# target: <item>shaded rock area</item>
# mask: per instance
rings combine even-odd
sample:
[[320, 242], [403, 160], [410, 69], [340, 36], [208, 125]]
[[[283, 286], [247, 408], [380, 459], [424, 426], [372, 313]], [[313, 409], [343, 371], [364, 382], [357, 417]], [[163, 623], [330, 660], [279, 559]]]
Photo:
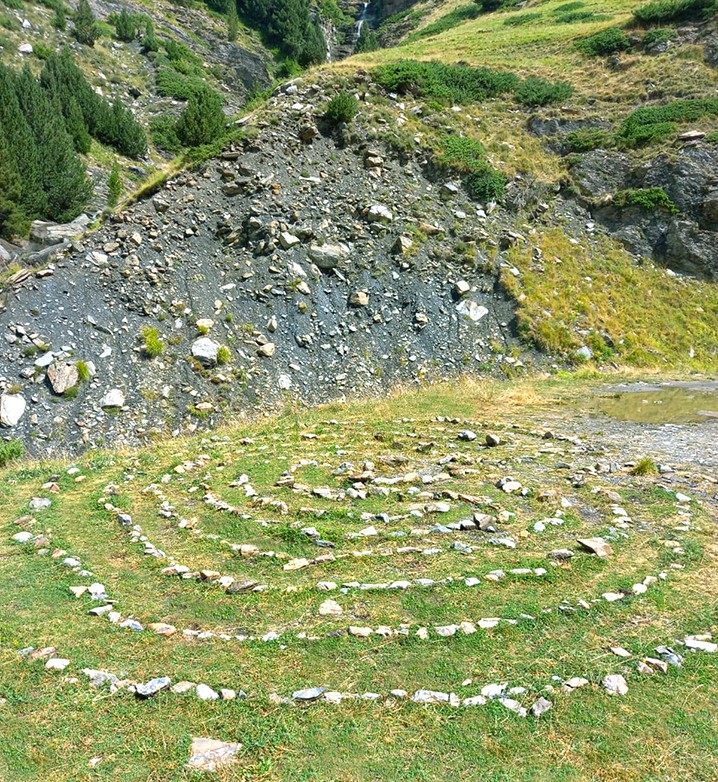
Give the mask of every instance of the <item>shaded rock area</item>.
[[[471, 203], [458, 187], [447, 189], [426, 174], [426, 159], [398, 155], [357, 131], [330, 133], [317, 119], [325, 97], [313, 84], [287, 86], [270, 103], [281, 123], [261, 119], [243, 141], [197, 170], [177, 175], [154, 197], [136, 204], [81, 241], [74, 240], [41, 275], [28, 276], [5, 292], [0, 310], [0, 391], [7, 395], [11, 433], [39, 453], [99, 444], [136, 443], [155, 435], [208, 428], [235, 411], [275, 408], [290, 399], [314, 403], [350, 394], [378, 394], [399, 382], [417, 382], [471, 372], [501, 374], [535, 358], [530, 352], [517, 353], [514, 303], [498, 283], [503, 251], [519, 236], [510, 230], [519, 216]], [[18, 418], [17, 395], [28, 403]], [[90, 369], [80, 378], [78, 361]]]
[[[614, 150], [596, 149], [577, 156], [570, 168], [571, 182], [577, 192], [579, 203], [635, 256], [650, 258], [677, 272], [718, 280], [718, 145], [703, 141], [704, 134], [687, 132], [676, 139], [676, 149], [658, 154], [648, 160], [637, 160], [628, 152]], [[546, 139], [547, 146], [558, 153], [567, 154], [565, 135], [581, 128], [597, 127], [603, 129], [599, 123], [562, 122], [558, 120], [537, 120], [529, 123], [530, 130]], [[638, 190], [662, 187], [676, 208], [675, 213], [663, 208], [647, 209], [639, 207], [618, 208], [613, 201], [614, 194], [621, 190]]]

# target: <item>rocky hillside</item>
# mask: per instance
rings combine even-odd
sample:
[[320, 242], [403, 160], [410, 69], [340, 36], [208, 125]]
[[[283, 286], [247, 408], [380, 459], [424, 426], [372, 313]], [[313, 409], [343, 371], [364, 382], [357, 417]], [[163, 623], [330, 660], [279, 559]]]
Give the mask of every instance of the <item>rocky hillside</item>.
[[[505, 24], [518, 10], [466, 20], [440, 34], [353, 58], [285, 83], [259, 108], [239, 120], [219, 155], [170, 172], [139, 192], [134, 202], [82, 236], [82, 229], [36, 226], [36, 236], [60, 242], [5, 270], [1, 312], [0, 389], [6, 438], [19, 437], [37, 454], [106, 443], [119, 445], [215, 425], [243, 413], [349, 395], [382, 393], [399, 382], [418, 383], [463, 373], [509, 375], [539, 366], [551, 371], [591, 361], [598, 369], [632, 366], [673, 371], [713, 371], [718, 361], [718, 290], [716, 286], [716, 169], [718, 112], [706, 86], [713, 71], [714, 24], [693, 24], [656, 54], [645, 51], [645, 31], [635, 34], [613, 59], [588, 55], [575, 47], [607, 25], [593, 20], [566, 38], [565, 22], [552, 27]], [[505, 60], [498, 71], [420, 65], [407, 55], [446, 62], [456, 56], [439, 52], [445, 40], [475, 43], [468, 33], [487, 27], [480, 48], [459, 48], [471, 62]], [[555, 34], [535, 68], [527, 69], [526, 58], [547, 28]], [[684, 62], [660, 92], [645, 83], [646, 73], [663, 73]], [[499, 52], [509, 28], [516, 47]], [[537, 14], [553, 14], [553, 4], [543, 4]], [[588, 92], [600, 73], [606, 85]], [[556, 70], [557, 50], [563, 55], [564, 71]], [[618, 85], [627, 105], [616, 103]]]
[[19, 275], [6, 295], [1, 316], [4, 422], [41, 452], [74, 444], [134, 442], [140, 437], [213, 424], [239, 410], [266, 407], [293, 397], [308, 402], [344, 394], [372, 393], [402, 382], [520, 365], [512, 299], [498, 285], [498, 265], [476, 246], [481, 239], [511, 242], [506, 214], [489, 214], [468, 201], [455, 184], [430, 179], [419, 160], [401, 158], [368, 129], [341, 134], [316, 121], [323, 93], [312, 83], [286, 86], [257, 121], [246, 124], [246, 138], [197, 170], [173, 176], [158, 193], [137, 203], [57, 256], [50, 267], [33, 276]]

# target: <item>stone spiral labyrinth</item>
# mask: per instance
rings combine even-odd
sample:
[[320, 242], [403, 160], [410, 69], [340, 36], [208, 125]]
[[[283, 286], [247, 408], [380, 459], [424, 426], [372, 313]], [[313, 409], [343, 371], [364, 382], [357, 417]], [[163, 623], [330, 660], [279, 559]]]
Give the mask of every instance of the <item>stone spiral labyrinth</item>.
[[[379, 422], [322, 420], [300, 427], [279, 419], [242, 438], [227, 434], [176, 442], [174, 450], [135, 453], [98, 466], [91, 457], [56, 472], [40, 464], [16, 492], [13, 520], [5, 526], [16, 564], [59, 600], [46, 621], [16, 643], [14, 667], [41, 688], [47, 679], [95, 701], [120, 699], [139, 713], [160, 702], [164, 709], [216, 709], [221, 701], [239, 717], [289, 709], [376, 709], [388, 726], [408, 709], [485, 709], [496, 719], [551, 721], [576, 699], [630, 699], [647, 687], [669, 687], [688, 665], [718, 649], [699, 611], [681, 611], [687, 583], [701, 567], [697, 551], [714, 512], [704, 488], [709, 480], [668, 468], [645, 478], [597, 444], [540, 430], [432, 415]], [[190, 769], [251, 761], [253, 750], [233, 734], [199, 740], [190, 751]]]

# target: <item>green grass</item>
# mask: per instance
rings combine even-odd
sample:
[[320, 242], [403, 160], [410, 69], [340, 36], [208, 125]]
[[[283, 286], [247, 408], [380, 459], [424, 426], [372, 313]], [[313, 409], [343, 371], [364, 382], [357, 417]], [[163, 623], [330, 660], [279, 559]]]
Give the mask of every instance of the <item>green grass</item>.
[[[126, 453], [93, 451], [75, 461], [83, 481], [68, 473], [70, 463], [24, 462], [0, 472], [2, 527], [0, 542], [0, 697], [4, 698], [0, 768], [6, 779], [190, 780], [196, 777], [184, 770], [191, 736], [205, 735], [243, 743], [240, 764], [219, 774], [221, 780], [360, 780], [473, 779], [479, 763], [485, 780], [644, 780], [648, 761], [662, 775], [708, 781], [718, 769], [713, 683], [718, 662], [710, 654], [687, 655], [683, 668], [646, 678], [635, 673], [635, 661], [661, 644], [715, 627], [718, 616], [708, 605], [718, 591], [708, 528], [708, 510], [694, 509], [695, 533], [676, 532], [675, 500], [649, 475], [613, 474], [609, 485], [638, 524], [613, 542], [615, 556], [605, 561], [578, 551], [569, 567], [548, 566], [545, 551], [574, 543], [578, 535], [607, 534], [614, 518], [601, 475], [572, 490], [555, 464], [568, 457], [581, 460], [572, 444], [556, 441], [547, 449], [535, 421], [547, 412], [553, 421], [569, 400], [587, 400], [593, 391], [584, 382], [500, 384], [465, 381], [396, 395], [390, 400], [329, 405], [313, 411], [288, 408], [274, 418]], [[412, 484], [419, 490], [482, 496], [488, 513], [514, 512], [501, 526], [518, 541], [515, 551], [489, 545], [486, 534], [469, 532], [410, 541], [421, 547], [440, 545], [442, 554], [387, 556], [380, 549], [404, 544], [403, 539], [348, 541], [343, 534], [366, 526], [361, 512], [402, 515], [416, 498], [405, 491]], [[528, 705], [556, 677], [586, 676], [592, 684], [572, 694], [548, 693], [554, 709], [539, 721], [517, 717], [495, 702], [476, 709], [377, 703], [314, 704], [303, 708], [273, 704], [268, 695], [320, 684], [350, 692], [429, 688], [470, 696], [492, 681], [529, 689], [517, 698]], [[455, 466], [472, 470], [427, 486], [409, 482], [387, 496], [341, 502], [274, 485], [292, 464], [297, 484], [349, 488], [352, 479], [332, 474], [340, 462], [373, 460], [377, 474], [389, 477], [440, 462], [444, 454], [462, 453]], [[102, 582], [124, 616], [222, 632], [279, 630], [285, 644], [168, 638], [125, 630], [87, 614], [91, 600], [72, 597], [68, 587], [95, 580]], [[179, 561], [269, 583], [272, 590], [231, 596], [212, 584], [161, 575], [165, 561], [146, 556], [103, 505], [107, 500], [131, 513], [149, 539]], [[164, 693], [141, 703], [128, 693], [91, 690], [81, 668], [105, 669], [142, 682], [158, 675], [244, 690], [248, 699], [204, 704], [191, 695]], [[470, 589], [458, 584], [399, 592], [318, 593], [316, 581], [432, 577], [541, 565], [550, 572], [542, 579], [514, 575]], [[515, 616], [519, 621], [469, 635], [359, 639], [326, 633], [351, 625], [432, 626], [485, 616]], [[336, 544], [337, 561], [289, 573], [276, 558], [239, 559], [221, 540], [237, 540], [295, 557], [322, 554], [298, 529], [311, 523]], [[10, 540], [32, 496], [52, 496], [52, 508], [34, 513], [33, 532], [48, 531], [53, 546], [80, 558], [93, 575], [84, 580], [56, 559]], [[555, 606], [626, 587], [661, 568], [670, 576], [641, 596], [568, 614]], [[43, 662], [19, 659], [18, 649], [52, 644], [72, 665], [63, 673], [44, 671]], [[574, 498], [563, 524], [534, 534], [533, 522], [551, 515], [554, 505], [539, 498], [539, 489]], [[504, 444], [489, 451], [456, 439], [467, 420], [478, 433], [499, 432]], [[245, 472], [258, 495], [286, 502], [286, 515], [263, 509], [241, 488], [228, 485]], [[624, 698], [610, 698], [599, 687], [603, 675], [623, 672], [631, 688]], [[493, 483], [509, 471], [534, 491], [527, 496], [505, 495]], [[206, 489], [241, 508], [246, 516], [216, 511], [201, 501]], [[335, 620], [319, 617], [318, 606], [328, 595], [342, 604], [346, 615]], [[472, 505], [457, 498], [441, 522], [466, 516]], [[637, 656], [625, 662], [607, 652], [607, 645], [623, 645]], [[473, 556], [448, 549], [454, 539], [478, 546]], [[390, 521], [387, 530], [430, 524], [424, 519]], [[672, 555], [660, 541], [679, 538], [686, 555]], [[46, 495], [40, 487], [54, 473], [60, 491]], [[175, 508], [173, 518], [157, 515], [164, 497]], [[430, 454], [415, 449], [428, 438], [435, 443]], [[397, 454], [408, 460], [397, 469], [386, 458]], [[320, 637], [315, 642], [295, 637], [299, 630]], [[193, 530], [180, 528], [181, 519], [195, 518]], [[373, 548], [373, 556], [352, 556], [359, 549]], [[436, 420], [437, 414], [458, 419], [457, 423]], [[668, 568], [677, 558], [685, 570]]]
[[145, 356], [149, 358], [155, 358], [161, 355], [164, 351], [166, 346], [163, 340], [160, 338], [158, 328], [146, 326], [142, 330], [142, 351]]

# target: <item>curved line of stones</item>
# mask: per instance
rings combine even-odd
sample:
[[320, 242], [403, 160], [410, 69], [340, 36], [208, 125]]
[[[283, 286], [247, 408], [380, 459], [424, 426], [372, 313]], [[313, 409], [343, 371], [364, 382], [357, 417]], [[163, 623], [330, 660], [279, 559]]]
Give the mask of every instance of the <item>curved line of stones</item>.
[[[125, 618], [114, 609], [113, 600], [106, 594], [104, 585], [96, 582], [87, 586], [70, 587], [70, 591], [78, 598], [87, 593], [92, 600], [102, 604], [90, 609], [88, 613], [95, 616], [106, 616], [110, 623], [138, 632], [144, 631], [146, 627], [131, 614]], [[475, 623], [467, 621], [432, 627], [433, 633], [426, 627], [418, 627], [412, 635], [424, 641], [434, 636], [446, 638], [459, 634], [470, 635], [481, 629], [492, 629], [502, 624], [517, 625], [520, 620], [535, 621], [536, 617], [523, 613], [518, 619], [503, 617], [482, 618]], [[273, 642], [292, 637], [305, 641], [316, 641], [336, 636], [337, 630], [321, 635], [309, 635], [305, 632], [291, 633], [270, 631], [261, 636], [219, 633], [207, 630], [203, 631], [188, 628], [182, 631], [182, 636], [189, 640], [194, 639], [202, 641], [216, 638], [223, 641], [252, 641]], [[397, 628], [382, 626], [374, 628], [351, 625], [338, 631], [361, 639], [375, 634], [384, 638], [407, 637], [412, 633], [412, 625], [401, 625]], [[94, 576], [91, 570], [84, 569], [79, 558], [69, 555], [67, 551], [57, 550], [52, 554], [53, 559], [64, 557], [62, 564], [86, 579]], [[47, 547], [38, 550], [38, 553], [49, 553], [49, 536], [42, 533], [38, 535], [25, 531], [12, 536], [14, 541], [21, 544], [39, 544]], [[649, 587], [659, 581], [667, 579], [667, 573], [661, 572], [657, 576], [649, 575], [632, 586], [631, 595], [637, 597], [647, 592]], [[148, 623], [147, 629], [159, 636], [167, 637], [177, 634], [177, 628], [167, 623]], [[581, 599], [574, 607], [566, 601], [556, 606], [556, 611], [571, 612], [579, 609], [588, 610], [592, 608], [591, 602]], [[621, 601], [629, 592], [605, 592], [601, 597], [604, 601], [611, 602]], [[551, 613], [554, 608], [544, 608], [541, 613]]]
[[[296, 690], [289, 698], [270, 692], [267, 700], [273, 705], [291, 705], [317, 703], [336, 705], [346, 702], [360, 702], [381, 703], [389, 708], [404, 700], [416, 704], [457, 707], [476, 707], [495, 701], [520, 717], [527, 717], [529, 713], [538, 718], [553, 707], [553, 702], [543, 696], [558, 693], [571, 694], [592, 685], [588, 678], [576, 676], [563, 680], [554, 675], [551, 682], [542, 688], [543, 695], [538, 696], [527, 708], [515, 698], [527, 694], [528, 690], [521, 686], [508, 687], [508, 683], [491, 683], [481, 687], [480, 694], [463, 697], [454, 692], [419, 689], [410, 694], [407, 690], [393, 689], [386, 695], [375, 692], [341, 692], [322, 686]], [[207, 684], [181, 680], [173, 685], [170, 676], [157, 677], [145, 683], [121, 679], [111, 671], [83, 668], [82, 673], [86, 676], [91, 687], [98, 690], [107, 687], [112, 695], [122, 691], [134, 694], [138, 700], [145, 700], [165, 690], [177, 696], [192, 692], [201, 701], [230, 701], [248, 698], [246, 692], [224, 687], [214, 689]], [[666, 674], [670, 666], [681, 667], [685, 658], [672, 647], [660, 645], [655, 650], [659, 657], [638, 657], [634, 670], [640, 675], [651, 676], [658, 672]], [[69, 659], [56, 656], [56, 647], [46, 647], [36, 650], [32, 646], [18, 651], [18, 656], [29, 661], [46, 660], [45, 669], [49, 671], [64, 671], [72, 664]], [[686, 635], [682, 644], [689, 652], [716, 653], [718, 645], [710, 640], [711, 634], [699, 635]], [[599, 686], [610, 695], [622, 696], [628, 693], [628, 684], [623, 674], [612, 673], [604, 676]], [[622, 647], [611, 647], [612, 652], [622, 658], [633, 658], [633, 654]], [[462, 687], [476, 686], [470, 678], [462, 682]], [[78, 678], [66, 677], [67, 683], [78, 683]]]
[[[184, 580], [194, 579], [208, 582], [231, 594], [241, 594], [253, 592], [277, 591], [280, 587], [260, 583], [255, 580], [239, 582], [233, 576], [223, 575], [217, 571], [206, 569], [194, 571], [187, 566], [177, 563], [174, 558], [151, 542], [144, 533], [141, 525], [133, 524], [131, 515], [106, 501], [103, 506], [106, 511], [114, 516], [120, 525], [129, 529], [130, 542], [141, 544], [144, 548], [144, 553], [159, 559], [168, 559], [170, 565], [162, 569], [161, 573], [166, 576], [179, 576]], [[321, 581], [314, 587], [305, 587], [305, 589], [317, 589], [321, 591], [332, 591], [339, 588], [345, 593], [351, 590], [368, 591], [401, 590], [412, 588], [433, 588], [438, 586], [459, 585], [469, 588], [476, 587], [482, 580], [473, 576], [459, 578], [449, 577], [437, 580], [421, 578], [410, 580], [396, 580], [386, 583], [364, 583], [356, 581], [344, 581], [340, 587], [335, 582]], [[507, 572], [517, 577], [544, 577], [548, 571], [544, 568], [516, 568]], [[506, 577], [507, 573], [502, 570], [492, 570], [483, 577], [489, 581], [498, 581]], [[301, 587], [290, 585], [281, 590], [287, 592], [303, 591]], [[332, 557], [324, 561], [335, 561], [334, 554], [328, 554], [324, 557]]]

